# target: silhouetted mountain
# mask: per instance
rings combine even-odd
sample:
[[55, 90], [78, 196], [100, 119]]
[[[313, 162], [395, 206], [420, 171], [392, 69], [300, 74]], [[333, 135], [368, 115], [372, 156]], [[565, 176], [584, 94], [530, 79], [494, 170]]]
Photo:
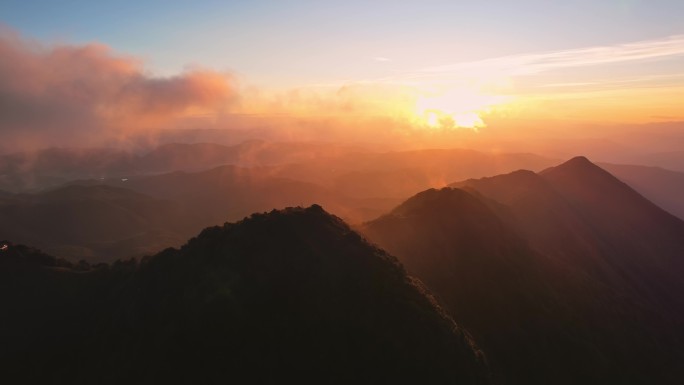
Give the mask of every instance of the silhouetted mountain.
[[544, 170], [538, 175], [528, 171], [521, 171], [496, 177], [465, 181], [453, 185], [472, 189], [508, 207], [514, 215], [513, 225], [528, 239], [533, 247], [546, 255], [561, 259], [576, 268], [582, 268], [589, 274], [622, 290], [628, 290], [640, 296], [648, 295], [648, 302], [682, 303], [672, 285], [678, 281], [676, 272], [684, 266], [681, 257], [684, 253], [684, 222], [659, 208], [624, 183], [583, 157], [577, 157], [559, 166]]
[[487, 369], [469, 339], [390, 255], [368, 244], [339, 219], [328, 214], [319, 206], [258, 214], [237, 223], [207, 229], [179, 249], [168, 249], [138, 264], [117, 262], [111, 266], [75, 266], [13, 244], [0, 251], [0, 300], [3, 304], [3, 315], [0, 319], [0, 365], [4, 377], [36, 383], [284, 383], [367, 383], [488, 384]]
[[625, 183], [632, 187], [646, 198], [667, 211], [675, 215], [681, 219], [684, 219], [684, 172], [671, 171], [659, 167], [655, 167], [632, 165], [622, 165], [601, 163], [600, 166]]
[[573, 264], [577, 263], [577, 259], [600, 260], [600, 252], [597, 248], [597, 237], [593, 230], [562, 195], [541, 176], [531, 171], [521, 170], [506, 174], [488, 178], [472, 179], [454, 184], [450, 186], [462, 188], [490, 199], [503, 205], [512, 216], [506, 217], [511, 227], [515, 228], [535, 249], [543, 254], [566, 260]]
[[523, 171], [498, 177], [467, 181], [456, 185], [467, 186], [492, 199], [509, 207], [515, 218], [513, 223], [538, 251], [558, 259], [609, 285], [621, 293], [658, 309], [680, 323], [684, 322], [684, 301], [679, 294], [684, 288], [678, 277], [684, 266], [684, 222], [661, 209], [610, 174], [582, 157], [577, 157], [559, 166], [542, 171], [539, 175]]
[[596, 247], [601, 251], [601, 261], [587, 265], [587, 269], [594, 269], [604, 280], [615, 279], [616, 287], [632, 289], [651, 303], [662, 303], [664, 307], [676, 312], [678, 320], [684, 320], [684, 298], [680, 295], [684, 290], [680, 277], [684, 267], [684, 222], [658, 207], [609, 173], [582, 157], [577, 157], [559, 166], [544, 170], [540, 174], [554, 189], [560, 193], [583, 220], [597, 241]]
[[[684, 357], [684, 342], [678, 308], [668, 309], [666, 304], [677, 305], [671, 298], [682, 290], [675, 283], [661, 284], [658, 279], [673, 279], [651, 267], [657, 255], [643, 253], [650, 247], [631, 245], [640, 242], [661, 242], [664, 238], [633, 238], [622, 239], [626, 248], [635, 248], [626, 262], [624, 252], [606, 248], [607, 242], [617, 242], [619, 227], [604, 220], [597, 232], [580, 206], [590, 198], [614, 199], [617, 204], [636, 205], [649, 226], [659, 226], [660, 231], [676, 233], [677, 222], [626, 186], [584, 159], [577, 159], [538, 175], [527, 171], [462, 183], [472, 192], [456, 189], [429, 190], [413, 197], [388, 214], [366, 224], [362, 232], [401, 260], [410, 273], [424, 281], [460, 324], [469, 329], [489, 356], [493, 367], [503, 383], [524, 384], [680, 383], [683, 375], [676, 364]], [[632, 224], [631, 216], [615, 211], [610, 213], [612, 221]], [[682, 271], [678, 262], [671, 256], [661, 259], [675, 274]], [[656, 299], [652, 295], [667, 286], [673, 291], [666, 299]], [[562, 194], [554, 186], [566, 187]]]
[[[589, 381], [595, 358], [590, 349], [581, 349], [580, 344], [589, 342], [568, 340], [570, 334], [578, 332], [579, 324], [565, 329], [556, 320], [558, 311], [566, 312], [554, 297], [554, 290], [544, 275], [546, 268], [543, 259], [538, 259], [486, 203], [465, 191], [447, 188], [440, 190], [430, 190], [417, 194], [388, 214], [368, 223], [363, 229], [364, 233], [388, 251], [398, 256], [409, 272], [423, 280], [456, 319], [470, 330], [487, 354], [500, 382], [516, 384], [576, 383]], [[573, 356], [577, 365], [563, 368], [562, 363]], [[548, 348], [547, 344], [553, 344], [553, 349]]]

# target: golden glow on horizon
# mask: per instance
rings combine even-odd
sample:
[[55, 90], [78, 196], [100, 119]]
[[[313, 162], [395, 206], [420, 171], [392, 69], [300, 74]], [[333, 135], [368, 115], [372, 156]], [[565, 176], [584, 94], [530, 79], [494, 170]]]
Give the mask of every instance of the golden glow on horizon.
[[517, 118], [533, 119], [543, 123], [562, 121], [580, 123], [641, 124], [666, 121], [679, 121], [684, 120], [684, 111], [682, 102], [684, 95], [684, 87], [680, 86], [670, 87], [636, 88], [597, 90], [589, 92], [572, 92], [549, 94], [538, 94], [522, 95], [507, 105]]
[[486, 126], [481, 116], [491, 111], [494, 106], [507, 102], [508, 98], [501, 96], [488, 95], [473, 89], [462, 87], [464, 88], [456, 88], [440, 93], [435, 93], [420, 95], [416, 101], [415, 112], [419, 122], [431, 128], [468, 128], [476, 130]]

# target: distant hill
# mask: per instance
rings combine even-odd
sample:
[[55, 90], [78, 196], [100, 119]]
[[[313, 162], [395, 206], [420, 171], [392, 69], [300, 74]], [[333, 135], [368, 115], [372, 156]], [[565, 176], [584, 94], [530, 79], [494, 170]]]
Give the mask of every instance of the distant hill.
[[88, 186], [72, 185], [38, 194], [9, 194], [0, 198], [0, 235], [18, 242], [32, 244], [70, 259], [106, 260], [150, 254], [170, 246], [182, 244], [182, 236], [187, 230], [184, 224], [178, 220], [181, 216], [180, 208], [171, 201], [158, 199], [126, 189], [102, 185]]
[[0, 367], [5, 378], [19, 378], [32, 383], [203, 383], [273, 383], [336, 384], [363, 383], [488, 384], [489, 375], [483, 359], [467, 335], [435, 304], [417, 281], [407, 275], [394, 258], [367, 243], [339, 219], [326, 213], [318, 205], [254, 215], [237, 223], [207, 229], [179, 249], [168, 249], [139, 263], [121, 261], [109, 266], [72, 265], [23, 246], [2, 242], [7, 246], [0, 251], [0, 300], [3, 304], [3, 315], [0, 319]]
[[458, 183], [459, 189], [430, 190], [417, 194], [389, 213], [364, 225], [361, 231], [399, 259], [409, 272], [424, 281], [460, 324], [469, 329], [489, 356], [493, 368], [505, 384], [528, 384], [679, 383], [682, 377], [677, 362], [684, 358], [684, 335], [682, 331], [682, 286], [677, 278], [683, 272], [681, 258], [684, 245], [684, 226], [682, 222], [646, 200], [623, 183], [583, 158], [577, 158], [538, 174], [526, 171]]
[[261, 140], [249, 140], [236, 145], [229, 146], [212, 143], [172, 143], [160, 145], [137, 159], [137, 169], [146, 173], [153, 173], [175, 171], [200, 171], [222, 165], [233, 165], [245, 167], [262, 167], [313, 161], [319, 159], [326, 159], [348, 153], [360, 151], [357, 147], [341, 144], [314, 142], [269, 142]]
[[350, 197], [365, 198], [380, 197], [405, 199], [422, 190], [433, 187], [443, 187], [455, 180], [501, 174], [522, 168], [541, 170], [555, 164], [554, 160], [532, 154], [520, 153], [503, 153], [483, 152], [465, 149], [429, 149], [425, 150], [384, 152], [377, 153], [369, 152], [344, 154], [338, 157], [317, 160], [313, 162], [290, 164], [278, 168], [278, 175], [299, 180], [307, 181], [331, 188]]
[[278, 176], [269, 169], [237, 167], [228, 165], [197, 172], [175, 172], [157, 175], [114, 180], [102, 182], [94, 182], [131, 189], [148, 195], [178, 202], [187, 212], [188, 216], [198, 218], [199, 222], [192, 231], [227, 220], [238, 220], [254, 212], [265, 211], [280, 207], [309, 205], [319, 203], [324, 205], [337, 215], [346, 217], [369, 216], [365, 212], [376, 215], [396, 200], [389, 200], [389, 204], [382, 200], [377, 201], [350, 198], [333, 189], [323, 187], [316, 184]]
[[4, 219], [0, 224], [0, 234], [22, 243], [34, 245], [58, 256], [73, 260], [110, 261], [120, 258], [138, 257], [154, 253], [165, 248], [179, 245], [202, 228], [226, 221], [240, 220], [254, 212], [269, 211], [273, 208], [324, 203], [333, 212], [346, 218], [366, 218], [375, 216], [395, 204], [397, 200], [375, 199], [353, 199], [326, 188], [313, 184], [270, 175], [267, 169], [220, 166], [209, 170], [197, 172], [179, 172], [119, 179], [76, 181], [56, 189], [30, 194], [18, 194], [4, 193], [0, 195], [0, 214]]
[[622, 165], [601, 163], [600, 166], [633, 188], [645, 197], [662, 208], [684, 220], [684, 172], [672, 171], [657, 167], [630, 165]]
[[11, 154], [0, 155], [0, 189], [12, 192], [22, 192], [35, 191], [47, 188], [53, 188], [71, 180], [87, 178], [97, 179], [111, 175], [119, 175], [127, 173], [132, 169], [135, 159], [135, 155], [125, 151], [99, 148], [95, 149], [73, 149], [49, 148], [34, 152], [22, 152]]
[[[398, 197], [403, 199], [427, 187], [440, 187], [453, 180], [499, 174], [521, 168], [537, 170], [553, 165], [553, 161], [530, 154], [491, 153], [460, 149], [405, 151], [387, 152], [342, 144], [311, 142], [270, 142], [251, 140], [237, 145], [228, 146], [214, 143], [167, 143], [140, 153], [110, 149], [81, 149], [51, 148], [29, 153], [0, 155], [0, 189], [15, 192], [38, 191], [78, 179], [111, 180], [179, 171], [192, 172], [203, 171], [223, 165], [267, 169], [272, 175], [316, 184], [335, 189], [346, 195], [361, 198]], [[388, 183], [395, 187], [394, 191], [388, 188]]]
[[109, 180], [177, 171], [202, 171], [222, 165], [233, 165], [247, 167], [261, 167], [310, 161], [314, 159], [323, 159], [358, 150], [354, 147], [329, 143], [301, 143], [297, 142], [277, 143], [251, 140], [235, 145], [229, 146], [211, 143], [167, 143], [140, 153], [106, 148], [50, 148], [37, 151], [0, 155], [0, 189], [15, 192], [36, 191], [55, 187], [67, 182], [79, 179]]
[[671, 151], [667, 152], [662, 152], [643, 155], [638, 158], [638, 163], [650, 166], [660, 167], [677, 171], [684, 172], [684, 151]]

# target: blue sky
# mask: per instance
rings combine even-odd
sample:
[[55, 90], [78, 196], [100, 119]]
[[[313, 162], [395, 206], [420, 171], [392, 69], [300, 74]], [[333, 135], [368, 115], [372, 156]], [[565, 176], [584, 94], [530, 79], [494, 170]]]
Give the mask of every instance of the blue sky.
[[222, 71], [232, 71], [254, 83], [288, 86], [374, 78], [427, 67], [512, 55], [573, 49], [655, 39], [684, 33], [684, 0], [657, 1], [617, 0], [591, 1], [422, 1], [408, 2], [386, 1], [298, 1], [276, 2], [254, 1], [25, 1], [5, 0], [0, 3], [0, 21], [25, 37], [42, 41], [74, 44], [90, 42], [103, 43], [122, 53], [142, 58], [148, 70], [163, 76], [180, 72], [187, 66], [199, 66]]

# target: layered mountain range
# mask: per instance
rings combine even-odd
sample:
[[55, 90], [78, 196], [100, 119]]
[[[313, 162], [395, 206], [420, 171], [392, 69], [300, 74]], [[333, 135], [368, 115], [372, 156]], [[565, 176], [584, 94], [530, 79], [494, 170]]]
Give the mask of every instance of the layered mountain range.
[[684, 253], [684, 222], [659, 208], [607, 172], [581, 157], [541, 172], [519, 171], [499, 176], [455, 183], [452, 188], [425, 191], [411, 198], [387, 214], [365, 224], [361, 231], [398, 258], [410, 273], [423, 280], [459, 323], [470, 330], [489, 356], [494, 370], [504, 383], [529, 384], [629, 383], [633, 384], [678, 383], [683, 376], [676, 363], [684, 357], [682, 285], [680, 278]]
[[0, 157], [0, 188], [9, 192], [0, 192], [0, 232], [4, 237], [40, 248], [56, 256], [92, 262], [113, 261], [119, 258], [140, 257], [166, 247], [177, 246], [206, 226], [242, 219], [252, 213], [290, 206], [306, 206], [316, 203], [348, 221], [357, 222], [377, 217], [417, 191], [460, 178], [495, 174], [521, 167], [540, 169], [549, 164], [549, 160], [529, 154], [489, 154], [466, 150], [430, 150], [378, 153], [341, 145], [312, 143], [274, 143], [252, 141], [233, 146], [210, 144], [168, 144], [139, 155], [120, 151], [49, 149], [30, 154], [20, 153]]
[[[368, 201], [326, 186], [262, 173], [256, 169], [225, 165], [201, 172], [178, 172], [108, 181], [81, 181], [38, 194], [2, 194], [2, 237], [12, 240], [0, 243], [0, 296], [6, 310], [0, 320], [3, 372], [40, 383], [213, 383], [236, 382], [495, 384], [680, 384], [684, 375], [680, 363], [684, 358], [684, 283], [684, 221], [660, 208], [612, 174], [581, 156], [536, 172], [523, 170], [453, 183], [448, 187], [421, 191], [380, 216], [355, 227], [363, 236], [318, 205], [252, 215], [238, 222], [209, 227], [180, 247], [199, 228], [270, 207], [323, 203], [338, 212]], [[78, 255], [85, 246], [89, 253], [119, 258], [135, 250], [142, 260], [121, 260], [111, 264], [73, 263], [17, 243]], [[180, 246], [153, 253], [171, 244]]]

